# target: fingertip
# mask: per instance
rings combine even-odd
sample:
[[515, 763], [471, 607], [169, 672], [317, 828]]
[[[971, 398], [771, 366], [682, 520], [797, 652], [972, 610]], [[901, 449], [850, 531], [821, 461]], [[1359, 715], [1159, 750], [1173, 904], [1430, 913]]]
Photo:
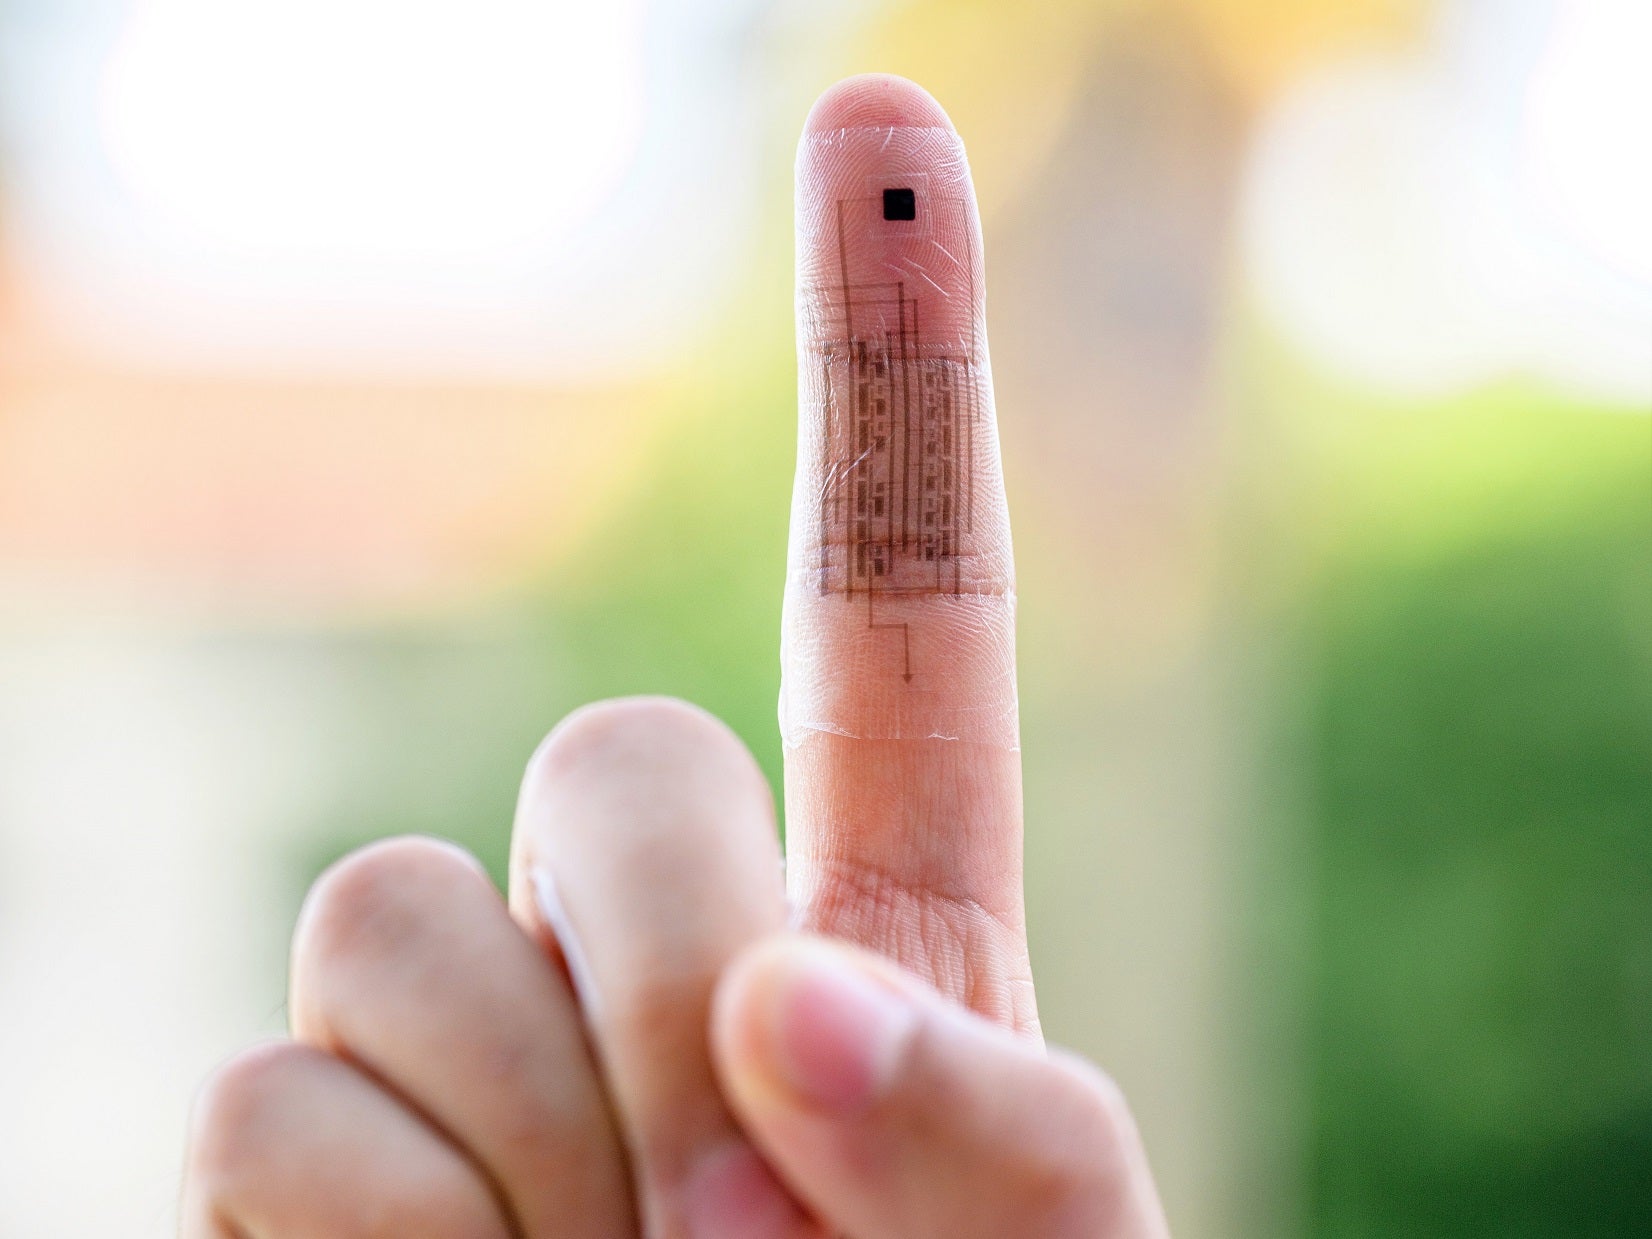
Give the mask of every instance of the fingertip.
[[804, 127], [805, 134], [855, 128], [923, 127], [953, 129], [951, 121], [942, 107], [924, 88], [909, 79], [894, 74], [868, 73], [848, 77], [836, 83], [820, 95], [808, 114]]
[[739, 764], [754, 765], [742, 743], [724, 722], [695, 704], [669, 696], [643, 695], [602, 700], [585, 704], [569, 713], [545, 736], [530, 757], [522, 780], [526, 788], [595, 766], [601, 768], [616, 761], [633, 759], [639, 751], [646, 754], [662, 751], [675, 755], [683, 751], [726, 755]]
[[761, 940], [741, 952], [726, 966], [715, 987], [711, 1002], [710, 1039], [715, 1068], [723, 1085], [736, 1100], [749, 1104], [762, 1100], [762, 1094], [771, 1091], [773, 1082], [765, 1066], [767, 1060], [766, 1031], [769, 1021], [768, 1003], [773, 991], [771, 979], [783, 964], [784, 936]]
[[513, 841], [513, 877], [519, 877], [554, 853], [557, 840], [587, 828], [600, 830], [610, 841], [626, 829], [659, 828], [654, 814], [612, 811], [594, 818], [567, 811], [568, 800], [587, 807], [594, 799], [608, 808], [642, 805], [652, 793], [679, 804], [687, 798], [706, 804], [708, 822], [716, 816], [710, 808], [718, 800], [750, 810], [749, 818], [767, 837], [773, 834], [773, 801], [767, 779], [746, 745], [726, 723], [700, 707], [670, 696], [634, 696], [594, 702], [576, 709], [555, 726], [530, 756], [519, 787]]
[[748, 952], [726, 975], [714, 1003], [720, 1063], [730, 1076], [731, 1090], [763, 1105], [844, 1117], [866, 1110], [889, 1091], [921, 1015], [914, 995], [887, 967], [858, 952], [814, 937], [774, 938]]

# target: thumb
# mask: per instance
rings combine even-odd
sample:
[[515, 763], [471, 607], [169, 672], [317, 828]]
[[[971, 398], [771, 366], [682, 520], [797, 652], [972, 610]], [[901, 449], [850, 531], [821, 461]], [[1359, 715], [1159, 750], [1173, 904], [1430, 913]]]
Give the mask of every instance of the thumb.
[[1037, 1239], [1163, 1239], [1168, 1233], [1136, 1128], [1116, 1087], [1104, 1075], [1068, 1054], [1053, 1054], [958, 1007], [877, 957], [821, 939], [782, 936], [752, 947], [725, 971], [715, 998], [712, 1034], [718, 1072], [729, 1103], [778, 1173], [833, 1227], [862, 1239], [965, 1239], [1014, 1235]]

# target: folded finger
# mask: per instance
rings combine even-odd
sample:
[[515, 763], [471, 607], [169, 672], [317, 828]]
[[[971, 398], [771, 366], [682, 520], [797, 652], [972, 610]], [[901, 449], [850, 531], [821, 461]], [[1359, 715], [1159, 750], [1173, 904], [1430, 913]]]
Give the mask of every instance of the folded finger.
[[785, 911], [777, 843], [767, 787], [750, 755], [722, 724], [690, 706], [662, 699], [632, 699], [588, 707], [567, 719], [540, 748], [524, 780], [513, 847], [511, 903], [516, 916], [542, 938], [557, 943], [568, 961], [628, 1149], [646, 1234], [711, 1239], [788, 1239], [817, 1233], [744, 1136], [715, 1083], [707, 1040], [709, 1000], [720, 970], [741, 948], [784, 925]]
[[633, 1218], [625, 1162], [567, 982], [518, 928], [482, 870], [455, 848], [430, 840], [403, 839], [372, 845], [334, 866], [313, 888], [294, 940], [291, 1005], [295, 1036], [356, 1063], [452, 1139], [493, 1181], [526, 1239], [606, 1239], [631, 1233]]
[[218, 1071], [204, 1091], [194, 1113], [182, 1216], [182, 1239], [233, 1239], [242, 1235], [282, 1239], [507, 1239], [511, 1232], [485, 1178], [431, 1127], [353, 1067], [321, 1051], [294, 1043], [275, 1043], [245, 1053]]

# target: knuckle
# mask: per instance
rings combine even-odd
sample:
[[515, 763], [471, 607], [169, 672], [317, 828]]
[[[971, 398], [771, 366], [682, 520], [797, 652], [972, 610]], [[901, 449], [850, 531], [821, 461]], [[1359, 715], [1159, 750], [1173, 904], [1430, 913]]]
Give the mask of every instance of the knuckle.
[[352, 1159], [363, 1150], [340, 1143], [339, 1133], [316, 1128], [314, 1105], [328, 1096], [330, 1058], [309, 1046], [283, 1041], [254, 1046], [222, 1064], [203, 1085], [192, 1112], [186, 1161], [187, 1196], [206, 1216], [235, 1221], [234, 1234], [247, 1219], [261, 1219], [274, 1229], [292, 1223], [294, 1217], [325, 1218], [325, 1233], [341, 1239], [406, 1239], [412, 1236], [440, 1235], [447, 1239], [499, 1239], [504, 1233], [489, 1195], [461, 1162], [445, 1160], [422, 1163], [417, 1174], [397, 1174], [380, 1165], [378, 1179], [368, 1174], [346, 1191], [340, 1186], [353, 1167], [371, 1163]]
[[1075, 1144], [1089, 1164], [1110, 1169], [1122, 1167], [1130, 1161], [1137, 1138], [1135, 1122], [1124, 1094], [1112, 1077], [1084, 1059], [1062, 1052], [1052, 1054], [1052, 1060], [1071, 1082], [1071, 1091]]
[[191, 1177], [213, 1197], [223, 1197], [265, 1157], [272, 1128], [273, 1111], [312, 1051], [291, 1042], [272, 1042], [243, 1051], [217, 1068], [202, 1087], [195, 1102], [190, 1125], [188, 1166]]
[[537, 786], [551, 785], [595, 767], [607, 771], [685, 766], [741, 769], [756, 783], [763, 779], [746, 747], [723, 722], [701, 708], [679, 699], [660, 696], [640, 696], [599, 701], [572, 712], [548, 735], [531, 758], [525, 782]]
[[440, 1236], [444, 1239], [502, 1239], [505, 1232], [483, 1194], [472, 1184], [461, 1181], [457, 1175], [440, 1175], [425, 1181], [393, 1199], [380, 1202], [379, 1208], [356, 1220], [349, 1239], [404, 1239], [408, 1236]]
[[1052, 1050], [1049, 1061], [1053, 1074], [1040, 1106], [1050, 1141], [1040, 1142], [1024, 1180], [1030, 1212], [1051, 1219], [1052, 1233], [1091, 1233], [1090, 1227], [1111, 1228], [1128, 1212], [1138, 1155], [1136, 1127], [1124, 1094], [1111, 1077], [1084, 1060], [1064, 1051]]
[[535, 757], [535, 768], [547, 774], [558, 774], [597, 758], [622, 757], [661, 743], [714, 743], [726, 735], [726, 728], [711, 715], [686, 701], [665, 696], [639, 696], [601, 701], [586, 705], [567, 716], [546, 738]]
[[406, 836], [376, 842], [353, 852], [326, 870], [313, 885], [299, 919], [294, 948], [295, 966], [300, 968], [359, 958], [373, 958], [404, 943], [420, 923], [420, 910], [430, 904], [428, 893], [459, 880], [485, 879], [479, 865], [459, 848], [436, 839]]

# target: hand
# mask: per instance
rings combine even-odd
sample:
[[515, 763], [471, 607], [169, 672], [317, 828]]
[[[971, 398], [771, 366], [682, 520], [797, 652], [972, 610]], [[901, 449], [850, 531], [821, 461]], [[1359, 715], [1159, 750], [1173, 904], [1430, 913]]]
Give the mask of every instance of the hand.
[[1167, 1234], [1137, 1133], [1117, 1090], [1097, 1071], [1041, 1044], [1022, 918], [1020, 765], [1015, 728], [1012, 566], [985, 354], [978, 222], [961, 144], [938, 105], [911, 83], [876, 76], [840, 83], [810, 113], [799, 158], [800, 453], [783, 637], [788, 842], [784, 883], [768, 790], [749, 754], [720, 723], [682, 703], [642, 698], [587, 707], [558, 726], [530, 762], [518, 807], [507, 909], [473, 860], [449, 845], [409, 838], [374, 845], [340, 862], [314, 886], [292, 952], [292, 1040], [249, 1051], [220, 1069], [198, 1105], [183, 1210], [187, 1239], [716, 1237], [720, 1239], [968, 1239], [973, 1236], [1129, 1239]]

